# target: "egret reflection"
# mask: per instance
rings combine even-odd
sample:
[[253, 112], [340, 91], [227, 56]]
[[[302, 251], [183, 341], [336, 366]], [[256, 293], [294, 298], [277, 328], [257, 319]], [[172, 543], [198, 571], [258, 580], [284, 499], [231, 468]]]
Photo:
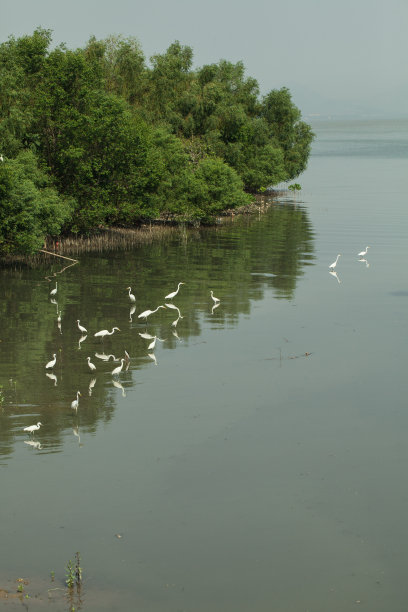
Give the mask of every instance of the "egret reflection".
[[54, 381], [54, 386], [57, 386], [57, 382], [58, 382], [57, 376], [53, 373], [46, 372], [46, 376], [50, 379]]
[[136, 307], [135, 305], [132, 305], [129, 312], [129, 322], [133, 322], [133, 314], [135, 313]]
[[365, 263], [367, 269], [370, 265], [367, 259], [363, 258], [361, 258], [357, 261], [364, 263]]
[[78, 341], [78, 350], [82, 349], [81, 348], [82, 341], [83, 343], [87, 337], [87, 335], [84, 335], [80, 337]]
[[167, 308], [177, 310], [178, 314], [178, 319], [183, 318], [181, 314], [180, 309], [175, 305], [171, 303], [166, 303], [165, 305]]
[[216, 302], [216, 304], [215, 302], [211, 309], [211, 315], [213, 315], [214, 311], [220, 306], [220, 302]]
[[33, 448], [38, 449], [42, 449], [42, 445], [39, 441], [31, 440], [27, 440], [23, 442]]
[[112, 382], [113, 386], [114, 386], [122, 391], [122, 397], [126, 397], [126, 393], [124, 388], [122, 384], [117, 380], [112, 380]]
[[336, 271], [333, 271], [329, 270], [329, 274], [335, 278], [336, 278], [339, 284], [341, 283], [341, 280], [340, 280]]
[[93, 389], [96, 383], [96, 378], [92, 378], [89, 383], [88, 388], [88, 393], [90, 397], [92, 394]]
[[158, 365], [156, 357], [154, 353], [148, 353], [148, 357], [153, 360], [156, 366]]

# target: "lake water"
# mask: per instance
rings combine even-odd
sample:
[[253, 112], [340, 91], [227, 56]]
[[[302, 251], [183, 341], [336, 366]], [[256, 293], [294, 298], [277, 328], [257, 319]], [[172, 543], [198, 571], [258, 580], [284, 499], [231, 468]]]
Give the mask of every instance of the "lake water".
[[[408, 121], [322, 122], [313, 125], [317, 137], [307, 171], [300, 178], [302, 193], [285, 198], [264, 214], [232, 220], [211, 230], [181, 231], [161, 242], [131, 250], [79, 255], [79, 263], [58, 274], [62, 267], [49, 259], [35, 269], [20, 267], [0, 270], [0, 378], [4, 399], [0, 409], [1, 548], [0, 589], [16, 592], [18, 577], [28, 580], [20, 600], [0, 600], [0, 608], [43, 610], [125, 611], [162, 612], [343, 612], [360, 608], [374, 612], [402, 612], [408, 606], [408, 532], [408, 406], [407, 401], [408, 213], [406, 187], [408, 152]], [[65, 597], [65, 565], [80, 551], [84, 580], [81, 592]], [[144, 323], [136, 316], [143, 310], [156, 308], [180, 281], [186, 282], [172, 302], [180, 309], [160, 309]], [[116, 378], [110, 373], [119, 361], [126, 349], [132, 360]], [[121, 330], [101, 341], [92, 334], [115, 325]], [[40, 421], [43, 427], [30, 438], [22, 428]], [[48, 377], [44, 366], [55, 352], [58, 361]], [[130, 284], [137, 301], [133, 314], [127, 290]], [[336, 276], [327, 268], [340, 252]], [[82, 343], [77, 320], [89, 330]], [[57, 304], [48, 296], [58, 280]], [[78, 413], [69, 407], [80, 390]], [[93, 374], [86, 365], [88, 355], [97, 368]], [[365, 262], [356, 255], [370, 245]], [[210, 289], [221, 301], [214, 309]], [[155, 349], [147, 348], [157, 335]], [[61, 310], [61, 330], [56, 319]]]

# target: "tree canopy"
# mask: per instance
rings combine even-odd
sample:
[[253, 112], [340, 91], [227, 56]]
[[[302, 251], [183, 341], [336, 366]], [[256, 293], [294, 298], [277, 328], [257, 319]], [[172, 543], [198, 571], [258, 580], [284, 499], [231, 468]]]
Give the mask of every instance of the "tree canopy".
[[288, 89], [274, 90], [261, 98], [257, 80], [246, 76], [243, 62], [233, 64], [225, 60], [193, 70], [193, 50], [176, 41], [162, 54], [153, 55], [148, 64], [137, 39], [117, 36], [98, 41], [93, 36], [84, 48], [69, 50], [63, 44], [51, 50], [51, 31], [39, 28], [31, 35], [9, 39], [0, 45], [0, 152], [4, 161], [0, 163], [0, 253], [34, 252], [48, 234], [57, 235], [63, 232], [89, 232], [100, 226], [133, 226], [151, 219], [170, 219], [186, 222], [209, 222], [222, 211], [248, 203], [253, 193], [298, 176], [306, 167], [313, 135], [309, 126], [301, 120], [301, 113], [293, 103]]

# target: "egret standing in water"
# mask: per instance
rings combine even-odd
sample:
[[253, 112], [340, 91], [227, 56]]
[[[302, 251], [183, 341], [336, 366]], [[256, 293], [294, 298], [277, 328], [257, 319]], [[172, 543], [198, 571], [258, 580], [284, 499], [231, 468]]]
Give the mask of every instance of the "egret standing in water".
[[56, 281], [56, 285], [54, 289], [50, 291], [50, 294], [48, 294], [52, 297], [54, 297], [57, 293], [57, 283]]
[[220, 301], [221, 300], [213, 295], [213, 291], [212, 290], [210, 291], [211, 297], [213, 300], [215, 304], [219, 303]]
[[78, 397], [82, 395], [81, 394], [79, 390], [78, 392], [77, 390], [76, 399], [72, 401], [71, 405], [71, 409], [77, 411], [78, 409], [79, 401]]
[[119, 375], [123, 368], [123, 366], [125, 359], [122, 358], [121, 361], [121, 365], [117, 367], [112, 370], [112, 376]]
[[170, 300], [174, 298], [178, 293], [180, 288], [180, 286], [186, 284], [183, 282], [179, 282], [178, 285], [177, 290], [165, 296], [165, 299], [169, 299]]
[[147, 310], [138, 315], [138, 318], [145, 319], [147, 323], [147, 318], [161, 308], [165, 309], [165, 306], [161, 305], [160, 305], [154, 310]]
[[88, 332], [86, 328], [84, 326], [80, 325], [80, 320], [77, 320], [77, 323], [79, 331], [83, 334], [87, 334]]
[[90, 357], [88, 355], [87, 360], [89, 368], [91, 371], [95, 371], [96, 370], [96, 366], [90, 361]]
[[129, 288], [125, 289], [129, 291], [129, 298], [132, 303], [136, 302], [136, 298], [134, 294], [131, 293], [131, 287], [127, 287]]
[[358, 252], [358, 257], [365, 257], [363, 256], [367, 255], [368, 249], [371, 247], [367, 246], [366, 245], [366, 250], [362, 251], [359, 254]]
[[46, 369], [51, 369], [55, 366], [56, 362], [56, 354], [53, 354], [53, 359], [48, 362], [45, 366]]
[[342, 254], [338, 254], [335, 261], [329, 266], [329, 269], [333, 270], [336, 266], [339, 258], [341, 255]]
[[39, 422], [35, 425], [32, 425], [24, 428], [23, 431], [24, 431], [30, 434], [34, 434], [34, 432], [39, 430], [42, 424], [43, 423]]
[[111, 332], [110, 332], [107, 330], [102, 330], [94, 334], [95, 337], [101, 337], [102, 339], [103, 340], [105, 336], [110, 335], [111, 335], [116, 331], [120, 331], [120, 329], [116, 327], [113, 327]]

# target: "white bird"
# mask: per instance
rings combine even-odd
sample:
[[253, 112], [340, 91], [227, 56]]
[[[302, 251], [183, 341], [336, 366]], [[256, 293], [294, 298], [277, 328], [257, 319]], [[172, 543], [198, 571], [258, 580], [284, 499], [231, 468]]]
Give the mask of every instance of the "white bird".
[[71, 402], [71, 409], [77, 411], [79, 403], [79, 399], [78, 399], [81, 395], [80, 391], [77, 391], [76, 398], [76, 399]]
[[23, 430], [24, 431], [30, 434], [34, 434], [34, 432], [39, 430], [42, 424], [43, 423], [39, 422], [35, 425], [33, 425], [25, 427]]
[[50, 291], [50, 296], [52, 296], [52, 297], [56, 295], [57, 293], [57, 281], [56, 284], [55, 288]]
[[329, 269], [334, 269], [336, 267], [338, 260], [341, 255], [342, 254], [338, 254], [335, 261], [329, 266]]
[[51, 369], [55, 366], [56, 360], [56, 354], [53, 354], [53, 359], [48, 362], [45, 366], [46, 369]]
[[366, 250], [362, 251], [359, 254], [358, 252], [358, 257], [363, 257], [367, 254], [368, 250], [371, 247], [367, 246], [366, 245]]
[[134, 294], [131, 293], [131, 287], [129, 287], [125, 289], [129, 291], [129, 297], [130, 301], [134, 303], [135, 301], [136, 303], [136, 298]]
[[3, 155], [0, 155], [0, 161], [3, 162], [4, 162], [4, 158]]
[[172, 292], [165, 296], [165, 299], [173, 299], [177, 294], [179, 290], [181, 285], [185, 284], [184, 282], [180, 282], [179, 284], [178, 282], [178, 286], [176, 291]]
[[95, 333], [94, 336], [97, 337], [101, 337], [102, 339], [103, 340], [105, 336], [110, 335], [111, 335], [116, 331], [120, 331], [120, 329], [116, 327], [113, 327], [111, 332], [105, 329]]
[[88, 332], [88, 331], [84, 326], [80, 325], [80, 320], [77, 320], [78, 327], [79, 331], [83, 334], [87, 334]]
[[96, 370], [96, 366], [89, 360], [91, 359], [88, 355], [87, 360], [89, 368], [91, 371], [95, 371]]
[[152, 342], [149, 344], [148, 349], [148, 350], [152, 350], [154, 349], [156, 344], [157, 336], [155, 336]]
[[221, 300], [213, 295], [213, 291], [212, 290], [210, 292], [212, 300], [213, 298], [214, 303], [219, 303], [220, 301]]
[[165, 310], [165, 306], [161, 305], [160, 305], [154, 310], [147, 310], [138, 315], [138, 318], [144, 318], [147, 322], [147, 317], [154, 313], [161, 308], [164, 308]]
[[121, 361], [121, 365], [117, 367], [112, 370], [112, 376], [119, 375], [122, 370], [125, 359], [122, 358]]

